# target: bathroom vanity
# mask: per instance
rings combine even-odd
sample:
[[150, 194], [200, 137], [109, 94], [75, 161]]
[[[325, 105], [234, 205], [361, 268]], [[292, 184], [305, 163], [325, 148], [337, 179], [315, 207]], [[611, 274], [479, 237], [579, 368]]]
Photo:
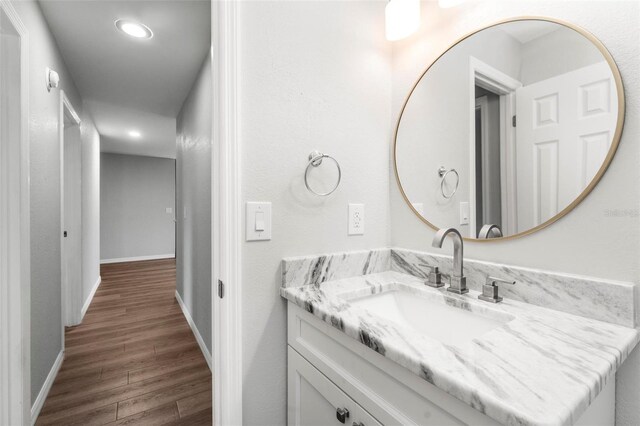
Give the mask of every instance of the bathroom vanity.
[[[639, 334], [635, 328], [593, 319], [510, 299], [528, 293], [547, 278], [549, 295], [559, 291], [562, 278], [535, 270], [527, 280], [525, 271], [492, 264], [469, 263], [471, 292], [461, 295], [425, 286], [425, 279], [434, 262], [409, 251], [384, 249], [316, 257], [284, 259], [281, 295], [288, 300], [288, 416], [290, 425], [412, 425], [573, 425], [613, 425], [615, 420], [615, 372], [638, 342]], [[478, 300], [478, 275], [500, 270], [519, 276], [520, 282], [507, 292], [503, 303], [493, 304]], [[619, 304], [626, 295], [633, 295], [633, 284], [605, 283], [612, 296], [607, 303]], [[584, 305], [597, 284], [584, 279]], [[450, 270], [450, 258], [442, 257], [440, 264], [445, 271]], [[571, 293], [572, 282], [583, 278], [566, 276], [567, 287]], [[358, 270], [365, 274], [352, 276]]]

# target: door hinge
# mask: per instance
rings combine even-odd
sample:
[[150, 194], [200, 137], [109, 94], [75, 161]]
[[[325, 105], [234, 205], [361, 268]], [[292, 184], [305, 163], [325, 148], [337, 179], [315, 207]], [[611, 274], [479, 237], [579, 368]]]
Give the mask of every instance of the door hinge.
[[218, 280], [218, 294], [219, 298], [223, 298], [224, 296], [224, 283], [220, 280]]
[[512, 118], [512, 127], [516, 127], [517, 119], [516, 120], [516, 115], [513, 115]]

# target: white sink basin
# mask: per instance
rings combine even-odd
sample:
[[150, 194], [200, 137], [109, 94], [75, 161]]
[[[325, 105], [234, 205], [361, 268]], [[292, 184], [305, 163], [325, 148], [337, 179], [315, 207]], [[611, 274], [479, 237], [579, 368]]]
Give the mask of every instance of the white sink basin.
[[[415, 292], [405, 291], [400, 289], [348, 300], [351, 305], [362, 308], [374, 315], [402, 326], [411, 328], [419, 333], [427, 335], [446, 344], [462, 346], [513, 319], [509, 314], [488, 310], [481, 306], [477, 307], [480, 312], [471, 312], [460, 307], [448, 305], [446, 301], [447, 296], [438, 295], [433, 299], [420, 295]], [[455, 305], [461, 303], [456, 299], [449, 299]]]

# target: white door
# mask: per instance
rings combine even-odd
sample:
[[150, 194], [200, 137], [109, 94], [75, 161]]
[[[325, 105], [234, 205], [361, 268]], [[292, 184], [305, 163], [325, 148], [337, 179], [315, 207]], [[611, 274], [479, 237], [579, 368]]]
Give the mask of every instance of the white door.
[[585, 188], [600, 168], [609, 149], [618, 114], [617, 104], [612, 97], [615, 87], [612, 74], [607, 62], [601, 62], [539, 82], [521, 88], [516, 91], [517, 124], [516, 128], [517, 186], [517, 201], [518, 231], [523, 231], [538, 225], [551, 218], [570, 204]]
[[68, 110], [67, 105], [63, 105], [63, 127], [62, 132], [63, 158], [62, 169], [63, 173], [62, 192], [62, 265], [62, 288], [64, 325], [70, 326], [79, 324], [81, 320], [82, 300], [82, 221], [81, 214], [82, 210], [81, 191], [81, 143], [80, 126], [76, 115]]

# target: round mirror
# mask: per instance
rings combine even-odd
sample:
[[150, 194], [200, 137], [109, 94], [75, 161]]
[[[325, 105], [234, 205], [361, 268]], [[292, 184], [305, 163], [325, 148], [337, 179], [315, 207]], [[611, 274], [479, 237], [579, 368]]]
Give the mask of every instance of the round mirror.
[[490, 240], [525, 235], [549, 225], [570, 211], [593, 189], [611, 161], [620, 139], [624, 117], [624, 96], [620, 74], [610, 54], [594, 36], [577, 27], [546, 18], [526, 18], [501, 22], [466, 36], [447, 50], [424, 72], [411, 91], [402, 110], [395, 136], [395, 158], [396, 176], [405, 199], [414, 212], [428, 225], [434, 228], [456, 227], [465, 238]]

